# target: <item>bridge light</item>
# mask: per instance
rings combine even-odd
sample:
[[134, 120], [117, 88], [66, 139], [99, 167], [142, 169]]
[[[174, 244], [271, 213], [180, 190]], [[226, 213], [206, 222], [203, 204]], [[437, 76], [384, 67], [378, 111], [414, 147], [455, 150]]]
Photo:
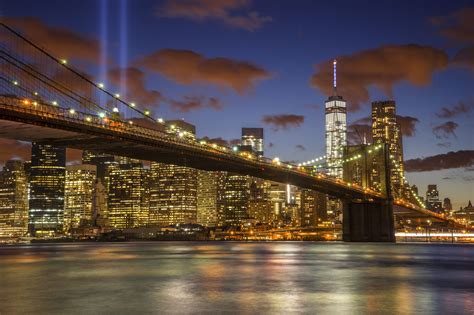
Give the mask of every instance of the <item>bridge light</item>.
[[116, 93], [114, 96], [117, 98], [120, 98], [120, 94]]
[[132, 125], [133, 125], [133, 121], [129, 121], [129, 124]]
[[99, 112], [99, 117], [101, 118], [105, 118], [105, 113], [101, 112], [100, 114]]
[[213, 143], [215, 144], [212, 144], [212, 146], [213, 148], [217, 148], [217, 144]]
[[52, 105], [57, 106], [58, 105], [57, 101], [53, 101], [52, 104]]
[[116, 107], [114, 107], [113, 110], [113, 112], [118, 113], [119, 111], [120, 110]]
[[232, 150], [235, 152], [238, 151], [238, 147], [237, 146], [233, 146]]
[[38, 104], [35, 100], [33, 103], [34, 106], [38, 105]]
[[61, 63], [63, 64], [67, 64], [67, 60], [65, 59], [61, 59]]
[[164, 120], [162, 118], [158, 118], [157, 121], [160, 123], [164, 123]]
[[19, 84], [18, 81], [16, 81], [16, 80], [12, 82], [14, 85], [18, 85]]
[[100, 82], [100, 83], [97, 84], [98, 87], [102, 89], [104, 88], [104, 84]]
[[143, 113], [148, 116], [149, 114], [150, 116], [150, 111], [147, 110]]
[[28, 105], [29, 105], [29, 102], [26, 98], [24, 101], [23, 99], [23, 104]]
[[202, 139], [199, 143], [202, 145], [205, 145], [207, 142], [203, 140]]
[[184, 135], [184, 133], [183, 132], [179, 132], [178, 135], [178, 136], [182, 138]]
[[71, 108], [69, 111], [70, 114], [75, 114], [75, 110]]
[[88, 116], [87, 118], [86, 116], [86, 121], [91, 122], [92, 118]]
[[35, 91], [33, 94], [36, 96], [38, 96], [38, 92]]
[[136, 105], [136, 104], [132, 102], [133, 103], [130, 103], [131, 108], [132, 107], [135, 107]]
[[175, 125], [170, 125], [171, 130], [172, 129], [175, 129]]

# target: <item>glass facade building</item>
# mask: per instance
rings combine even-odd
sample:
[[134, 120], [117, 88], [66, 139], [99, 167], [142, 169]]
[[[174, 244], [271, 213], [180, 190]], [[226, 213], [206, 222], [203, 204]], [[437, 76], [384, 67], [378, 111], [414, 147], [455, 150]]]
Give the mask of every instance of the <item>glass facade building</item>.
[[66, 152], [65, 148], [59, 148], [47, 145], [32, 143], [32, 154], [30, 172], [30, 187], [29, 210], [29, 230], [31, 235], [51, 235], [63, 233], [64, 194], [65, 184], [65, 166]]
[[251, 147], [253, 152], [254, 152], [259, 156], [263, 156], [264, 154], [264, 132], [263, 128], [242, 128], [241, 145], [243, 146], [247, 146]]

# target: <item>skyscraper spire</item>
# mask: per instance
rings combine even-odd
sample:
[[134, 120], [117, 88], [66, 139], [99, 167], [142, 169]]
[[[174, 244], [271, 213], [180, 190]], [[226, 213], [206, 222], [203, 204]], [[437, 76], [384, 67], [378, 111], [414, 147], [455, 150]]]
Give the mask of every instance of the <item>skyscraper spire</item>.
[[336, 92], [337, 86], [337, 73], [336, 75], [337, 69], [337, 61], [335, 58], [333, 61], [333, 86], [334, 96], [338, 95], [337, 94]]

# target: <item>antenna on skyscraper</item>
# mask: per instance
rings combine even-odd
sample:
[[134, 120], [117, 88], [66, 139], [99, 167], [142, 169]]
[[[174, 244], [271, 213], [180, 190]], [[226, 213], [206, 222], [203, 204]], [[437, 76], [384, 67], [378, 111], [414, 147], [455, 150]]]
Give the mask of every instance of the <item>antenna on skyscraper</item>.
[[335, 58], [333, 61], [333, 83], [334, 95], [338, 94], [336, 93], [337, 85], [337, 74], [336, 76], [337, 68], [337, 61]]

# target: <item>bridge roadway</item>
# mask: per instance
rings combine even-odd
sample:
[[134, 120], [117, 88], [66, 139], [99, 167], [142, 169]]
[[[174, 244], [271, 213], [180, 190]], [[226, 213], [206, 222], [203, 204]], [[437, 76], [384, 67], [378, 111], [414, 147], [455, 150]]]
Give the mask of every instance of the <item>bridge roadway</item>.
[[[379, 192], [320, 174], [311, 175], [302, 167], [258, 157], [245, 152], [234, 152], [228, 148], [181, 137], [158, 130], [143, 127], [123, 121], [88, 114], [55, 106], [39, 103], [30, 99], [21, 99], [14, 96], [0, 96], [0, 137], [32, 142], [39, 142], [59, 146], [88, 150], [146, 160], [172, 164], [210, 171], [227, 171], [293, 185], [317, 191], [346, 200], [384, 201], [385, 196]], [[444, 217], [400, 199], [396, 204], [395, 211], [411, 217], [426, 216], [446, 222]]]

